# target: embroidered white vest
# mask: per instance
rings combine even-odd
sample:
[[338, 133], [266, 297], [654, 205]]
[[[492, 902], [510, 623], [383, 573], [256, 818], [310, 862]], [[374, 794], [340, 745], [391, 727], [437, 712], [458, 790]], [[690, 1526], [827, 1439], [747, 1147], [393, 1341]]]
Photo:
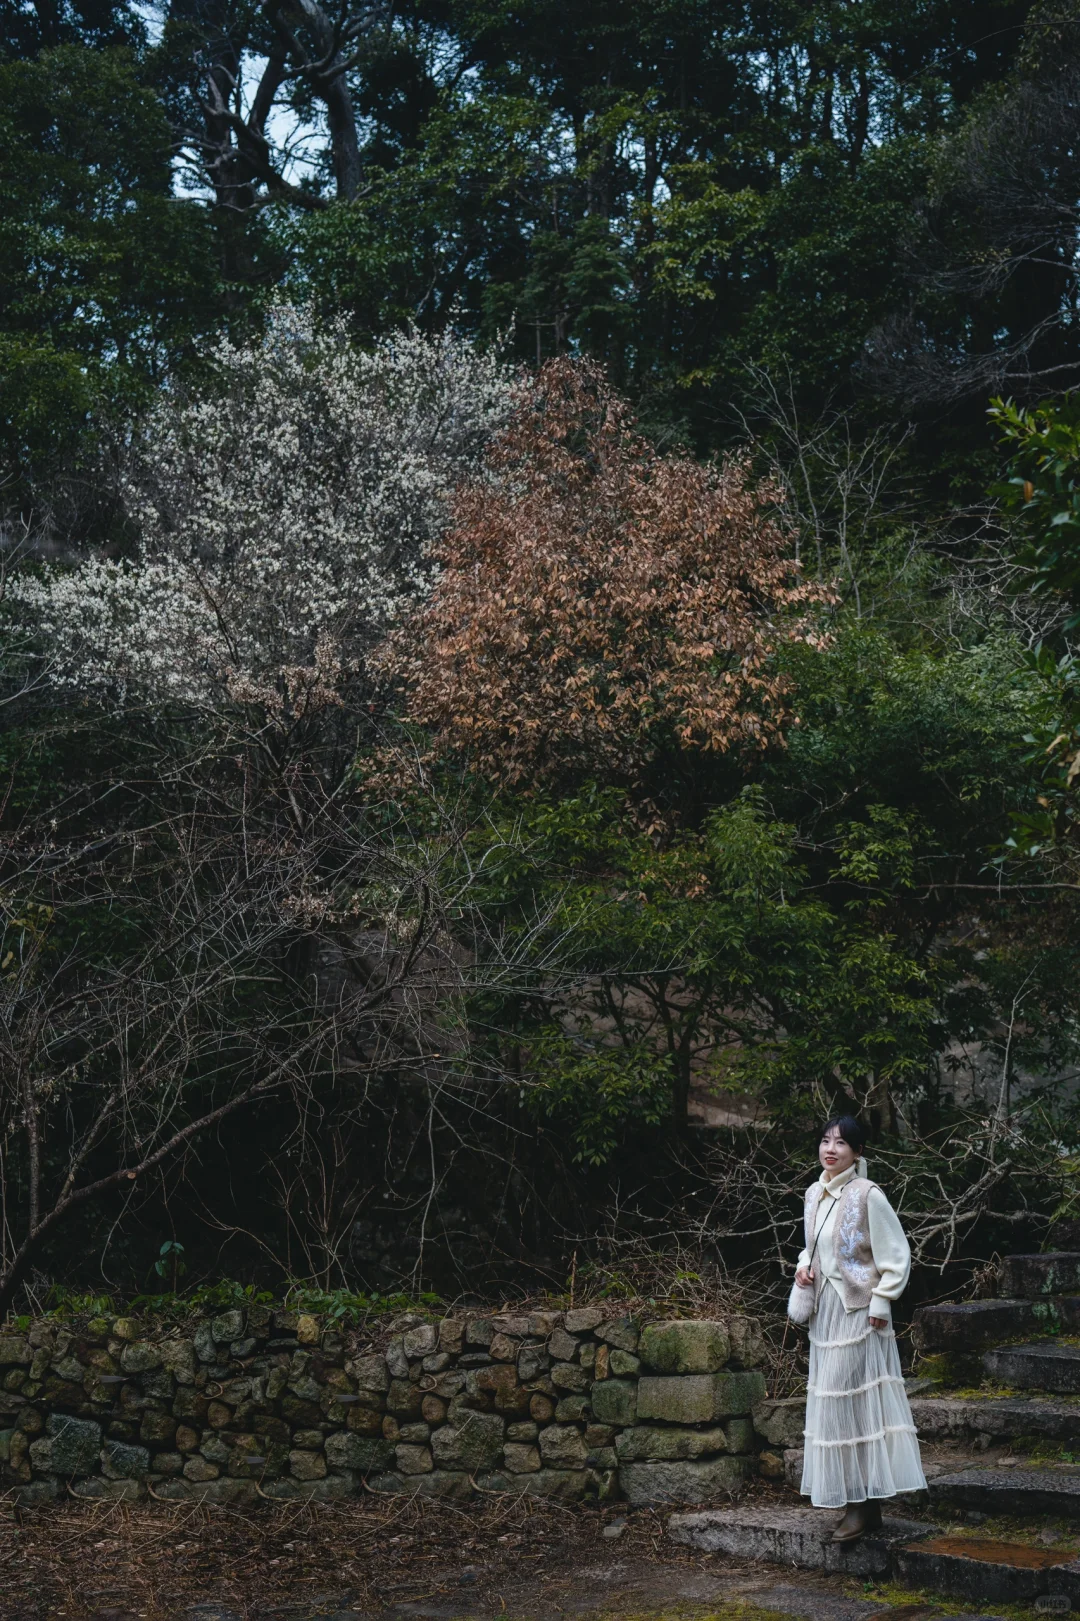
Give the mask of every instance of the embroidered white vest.
[[[865, 1177], [854, 1177], [840, 1192], [837, 1212], [826, 1218], [832, 1231], [823, 1235], [822, 1242], [831, 1241], [842, 1279], [845, 1307], [850, 1311], [867, 1307], [882, 1275], [875, 1265], [870, 1239], [867, 1205], [869, 1193], [877, 1185]], [[813, 1249], [818, 1208], [824, 1189], [818, 1180], [808, 1188], [805, 1197], [804, 1217], [807, 1253]]]

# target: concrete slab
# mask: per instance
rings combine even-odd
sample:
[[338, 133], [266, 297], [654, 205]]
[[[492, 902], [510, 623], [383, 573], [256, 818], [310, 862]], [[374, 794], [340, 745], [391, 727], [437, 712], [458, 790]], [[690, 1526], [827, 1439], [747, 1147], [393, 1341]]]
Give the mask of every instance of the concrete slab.
[[1040, 1468], [973, 1468], [937, 1475], [927, 1483], [932, 1507], [948, 1504], [999, 1514], [1040, 1516], [1047, 1515], [1080, 1520], [1080, 1469], [1052, 1467]]
[[1031, 1603], [1044, 1595], [1056, 1593], [1072, 1597], [1073, 1571], [1080, 1575], [1071, 1552], [1034, 1548], [1027, 1544], [1010, 1544], [996, 1539], [937, 1535], [894, 1548], [896, 1573], [902, 1582], [969, 1600], [1011, 1604]]
[[1080, 1444], [1080, 1405], [1032, 1395], [1005, 1398], [963, 1397], [944, 1395], [914, 1395], [910, 1403], [914, 1421], [922, 1440], [956, 1440], [971, 1443], [987, 1438], [993, 1441], [1009, 1441], [1029, 1437], [1034, 1440], [1049, 1439], [1067, 1446]]
[[1036, 1254], [1015, 1254], [1004, 1257], [1002, 1264], [1002, 1288], [1006, 1295], [1022, 1298], [1075, 1293], [1080, 1287], [1080, 1251], [1059, 1251]]
[[983, 1366], [988, 1375], [1002, 1384], [1022, 1389], [1033, 1389], [1059, 1394], [1080, 1394], [1080, 1346], [1036, 1342], [997, 1348], [985, 1353], [982, 1358]]
[[668, 1519], [668, 1534], [674, 1541], [706, 1551], [724, 1553], [737, 1558], [763, 1561], [865, 1577], [883, 1577], [892, 1571], [891, 1549], [899, 1542], [909, 1542], [920, 1536], [937, 1534], [939, 1528], [905, 1520], [885, 1519], [881, 1532], [848, 1544], [833, 1544], [830, 1540], [838, 1518], [837, 1511], [808, 1508], [776, 1508], [764, 1506], [700, 1511], [673, 1515]]

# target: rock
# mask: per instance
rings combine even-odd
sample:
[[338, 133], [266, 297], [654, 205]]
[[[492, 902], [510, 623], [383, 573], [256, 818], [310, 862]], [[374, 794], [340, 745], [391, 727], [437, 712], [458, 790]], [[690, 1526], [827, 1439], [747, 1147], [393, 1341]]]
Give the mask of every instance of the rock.
[[591, 1341], [586, 1341], [580, 1345], [578, 1353], [578, 1361], [582, 1367], [590, 1371], [594, 1368], [596, 1356], [600, 1347]]
[[422, 1406], [423, 1394], [417, 1386], [404, 1379], [395, 1378], [391, 1381], [386, 1398], [387, 1411], [400, 1418], [410, 1419], [419, 1418]]
[[590, 1382], [588, 1371], [576, 1363], [556, 1362], [551, 1366], [550, 1377], [556, 1389], [570, 1392], [581, 1393], [588, 1389]]
[[520, 1346], [519, 1341], [497, 1332], [492, 1339], [489, 1351], [493, 1360], [498, 1361], [516, 1363]]
[[80, 1499], [94, 1501], [131, 1502], [141, 1501], [146, 1495], [146, 1487], [142, 1481], [134, 1478], [126, 1479], [104, 1479], [100, 1477], [93, 1477], [79, 1481], [71, 1486], [72, 1495]]
[[394, 1456], [394, 1444], [385, 1440], [362, 1436], [349, 1431], [336, 1431], [326, 1437], [324, 1447], [327, 1463], [333, 1471], [354, 1470], [362, 1473], [371, 1470], [386, 1470]]
[[448, 1424], [435, 1431], [432, 1440], [432, 1449], [436, 1465], [443, 1469], [473, 1473], [480, 1469], [493, 1467], [501, 1456], [504, 1440], [504, 1426], [502, 1418], [496, 1414], [474, 1412], [461, 1414], [454, 1424]]
[[755, 1431], [773, 1446], [781, 1449], [801, 1445], [805, 1426], [805, 1396], [767, 1400], [758, 1403], [753, 1410], [753, 1424]]
[[436, 1425], [442, 1423], [446, 1417], [447, 1403], [441, 1398], [430, 1394], [424, 1396], [421, 1405], [422, 1418], [428, 1423]]
[[467, 1473], [436, 1470], [430, 1474], [408, 1478], [395, 1472], [374, 1475], [366, 1484], [374, 1492], [390, 1494], [414, 1494], [458, 1501], [466, 1501], [473, 1496], [473, 1488]]
[[242, 1309], [234, 1308], [219, 1314], [210, 1321], [211, 1337], [216, 1345], [226, 1345], [242, 1337], [244, 1326], [244, 1317]]
[[487, 1349], [491, 1343], [496, 1331], [493, 1321], [489, 1318], [469, 1319], [466, 1325], [465, 1332], [465, 1344], [471, 1347]]
[[529, 1314], [528, 1323], [528, 1331], [531, 1336], [542, 1338], [547, 1338], [555, 1328], [559, 1326], [563, 1319], [563, 1313], [551, 1311], [540, 1311]]
[[442, 1372], [451, 1365], [453, 1360], [447, 1352], [438, 1351], [425, 1356], [422, 1360], [421, 1366], [424, 1374], [437, 1374]]
[[133, 1341], [139, 1338], [140, 1326], [136, 1318], [119, 1317], [112, 1323], [112, 1336], [119, 1340]]
[[783, 1453], [783, 1473], [786, 1484], [794, 1491], [798, 1492], [801, 1486], [804, 1464], [804, 1448], [786, 1449]]
[[523, 1417], [529, 1408], [529, 1394], [519, 1381], [514, 1363], [499, 1363], [469, 1370], [466, 1380], [466, 1391], [471, 1396], [489, 1399], [497, 1412]]
[[0, 1365], [9, 1365], [31, 1364], [33, 1353], [26, 1337], [21, 1335], [1, 1335], [0, 1340]]
[[755, 1472], [752, 1461], [742, 1457], [722, 1456], [707, 1461], [651, 1462], [630, 1462], [619, 1465], [619, 1481], [627, 1500], [634, 1506], [665, 1503], [686, 1504], [726, 1501]]
[[248, 1337], [243, 1339], [232, 1342], [229, 1347], [229, 1354], [231, 1359], [237, 1361], [244, 1361], [250, 1357], [256, 1349], [257, 1343], [256, 1338]]
[[725, 1366], [729, 1358], [730, 1342], [726, 1324], [717, 1321], [689, 1320], [648, 1324], [641, 1333], [639, 1347], [641, 1359], [650, 1369], [663, 1374], [691, 1374], [716, 1372]]
[[636, 1426], [621, 1430], [615, 1437], [615, 1448], [619, 1462], [696, 1460], [725, 1453], [729, 1450], [728, 1438], [722, 1427], [703, 1430], [674, 1427]]
[[610, 1350], [605, 1346], [597, 1349], [610, 1353], [606, 1358], [609, 1374], [615, 1376], [638, 1376], [641, 1366], [641, 1359], [632, 1353], [616, 1349]]
[[387, 1347], [385, 1354], [385, 1362], [391, 1376], [392, 1381], [403, 1381], [408, 1380], [409, 1372], [409, 1363], [404, 1351], [402, 1339], [393, 1340]]
[[639, 1329], [635, 1321], [627, 1316], [603, 1322], [595, 1331], [596, 1337], [612, 1347], [630, 1352], [637, 1352], [639, 1342]]
[[[231, 1424], [233, 1415], [230, 1407], [217, 1399], [210, 1401], [207, 1410], [207, 1423], [214, 1428], [226, 1428]], [[292, 1411], [297, 1414], [299, 1422], [315, 1422], [316, 1420], [307, 1420], [306, 1415], [313, 1409], [313, 1403], [302, 1403], [293, 1401]], [[285, 1411], [285, 1401], [282, 1406]], [[286, 1401], [293, 1400], [286, 1397]], [[317, 1407], [314, 1411], [318, 1413]]]
[[[677, 1424], [711, 1423], [720, 1418], [749, 1414], [753, 1407], [764, 1398], [766, 1387], [763, 1375], [757, 1371], [729, 1372], [675, 1376], [643, 1376], [637, 1383], [637, 1414], [640, 1419], [654, 1419]], [[609, 1381], [602, 1389], [608, 1389], [613, 1382]]]
[[748, 1417], [737, 1417], [726, 1420], [723, 1427], [727, 1436], [729, 1450], [733, 1453], [746, 1453], [755, 1450], [755, 1434], [752, 1420]]
[[175, 1339], [160, 1342], [157, 1348], [162, 1367], [174, 1377], [179, 1385], [193, 1385], [195, 1377], [195, 1347], [192, 1339]]
[[603, 1322], [603, 1311], [594, 1305], [581, 1308], [566, 1311], [564, 1318], [564, 1325], [567, 1332], [574, 1334], [589, 1332]]
[[1013, 1466], [994, 1468], [973, 1467], [934, 1476], [928, 1483], [932, 1509], [944, 1504], [982, 1511], [995, 1516], [1021, 1515], [1040, 1518], [1049, 1517], [1073, 1520], [1080, 1518], [1080, 1469], [1059, 1467], [1024, 1469]]
[[17, 1487], [14, 1494], [17, 1505], [24, 1507], [31, 1507], [55, 1500], [60, 1494], [61, 1486], [56, 1478], [47, 1478], [25, 1483]]
[[572, 1337], [561, 1327], [556, 1327], [548, 1338], [548, 1348], [553, 1359], [562, 1362], [571, 1362], [576, 1359], [579, 1347], [578, 1341]]
[[390, 1377], [385, 1358], [380, 1355], [365, 1355], [346, 1362], [345, 1370], [354, 1380], [359, 1390], [384, 1393], [389, 1389]]
[[589, 1415], [590, 1405], [587, 1397], [578, 1395], [561, 1398], [556, 1405], [554, 1417], [557, 1423], [583, 1423]]
[[319, 1319], [316, 1315], [308, 1313], [300, 1313], [296, 1321], [296, 1336], [300, 1345], [314, 1346], [320, 1343], [322, 1332], [322, 1326]]
[[463, 1348], [465, 1327], [464, 1320], [446, 1318], [440, 1323], [438, 1329], [438, 1342], [441, 1350], [453, 1356], [460, 1354]]
[[185, 1459], [179, 1452], [165, 1452], [156, 1453], [153, 1458], [150, 1472], [155, 1475], [173, 1476], [181, 1474]]
[[409, 1359], [419, 1359], [435, 1351], [438, 1339], [437, 1328], [431, 1324], [424, 1324], [408, 1331], [403, 1337], [403, 1350]]
[[597, 1491], [598, 1483], [597, 1477], [588, 1469], [576, 1469], [566, 1470], [544, 1467], [538, 1472], [507, 1476], [509, 1489], [515, 1495], [525, 1495], [570, 1502], [579, 1501]]
[[998, 1383], [1018, 1389], [1033, 1389], [1059, 1394], [1080, 1394], [1080, 1346], [1036, 1343], [1025, 1345], [1000, 1347], [983, 1354], [984, 1370]]
[[430, 1432], [429, 1426], [423, 1422], [416, 1422], [400, 1426], [398, 1438], [400, 1442], [408, 1444], [426, 1444], [429, 1438]]
[[509, 1423], [506, 1428], [506, 1437], [509, 1442], [528, 1443], [536, 1442], [538, 1434], [538, 1427], [536, 1423], [531, 1420], [527, 1421]]
[[504, 1313], [500, 1313], [491, 1318], [496, 1333], [511, 1337], [520, 1339], [530, 1335], [533, 1331], [530, 1327], [530, 1320], [529, 1316]]
[[[593, 1367], [595, 1379], [602, 1380], [608, 1378], [610, 1373], [610, 1361], [611, 1349], [605, 1344], [601, 1344], [596, 1347]], [[623, 1353], [627, 1355], [632, 1353]]]
[[541, 1457], [537, 1446], [520, 1442], [508, 1442], [503, 1448], [503, 1461], [508, 1472], [519, 1474], [537, 1472], [541, 1467]]
[[768, 1451], [764, 1451], [759, 1454], [758, 1461], [759, 1472], [765, 1479], [784, 1479], [784, 1460], [781, 1453]]
[[145, 1342], [136, 1342], [124, 1346], [119, 1359], [122, 1372], [133, 1374], [140, 1374], [161, 1366], [161, 1357], [158, 1348]]
[[196, 1483], [202, 1483], [216, 1480], [220, 1473], [220, 1467], [199, 1455], [187, 1459], [183, 1469], [184, 1478]]
[[1032, 1299], [1040, 1296], [1076, 1294], [1080, 1289], [1080, 1251], [1058, 1251], [1035, 1254], [1011, 1254], [1004, 1257], [1001, 1268], [1002, 1293], [1006, 1296], [1022, 1299]]
[[289, 1453], [288, 1457], [291, 1475], [297, 1480], [310, 1481], [324, 1478], [327, 1472], [327, 1459], [321, 1452], [293, 1448]]
[[638, 1381], [610, 1379], [592, 1386], [590, 1396], [593, 1415], [598, 1422], [620, 1427], [634, 1424], [637, 1416]]
[[615, 1540], [621, 1538], [625, 1532], [627, 1527], [627, 1522], [624, 1520], [616, 1520], [605, 1524], [602, 1529], [602, 1537], [606, 1540]]
[[524, 1383], [547, 1371], [551, 1363], [550, 1354], [543, 1345], [527, 1345], [522, 1347], [518, 1355], [517, 1364], [518, 1377]]
[[150, 1471], [150, 1453], [145, 1447], [128, 1445], [114, 1441], [106, 1441], [100, 1453], [103, 1473], [109, 1480], [138, 1479], [145, 1477]]
[[432, 1453], [426, 1445], [412, 1444], [398, 1444], [395, 1450], [396, 1467], [404, 1475], [418, 1475], [432, 1472], [434, 1468]]
[[100, 1424], [62, 1414], [50, 1414], [44, 1428], [49, 1439], [50, 1461], [45, 1467], [60, 1477], [87, 1476], [97, 1471], [102, 1443], [102, 1433]]
[[580, 1432], [575, 1426], [554, 1424], [541, 1430], [539, 1436], [540, 1453], [545, 1466], [558, 1469], [585, 1469], [588, 1451]]
[[535, 1393], [530, 1396], [529, 1411], [532, 1419], [539, 1424], [550, 1422], [554, 1415], [556, 1403], [547, 1396], [539, 1393]]
[[174, 1442], [177, 1429], [177, 1421], [169, 1412], [148, 1407], [142, 1414], [140, 1422], [140, 1439], [145, 1443], [152, 1446], [171, 1446]]

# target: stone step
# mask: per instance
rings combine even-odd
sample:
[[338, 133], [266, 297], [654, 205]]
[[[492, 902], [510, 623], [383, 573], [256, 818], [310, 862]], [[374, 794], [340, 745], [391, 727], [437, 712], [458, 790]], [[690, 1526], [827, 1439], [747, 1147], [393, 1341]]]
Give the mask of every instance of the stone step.
[[1001, 1347], [986, 1352], [981, 1359], [986, 1373], [999, 1384], [1015, 1388], [1044, 1391], [1056, 1394], [1080, 1394], [1080, 1346], [1064, 1345], [1049, 1341]]
[[1080, 1403], [1041, 1398], [1034, 1394], [1009, 1397], [913, 1395], [910, 1406], [919, 1435], [924, 1441], [953, 1441], [988, 1444], [1002, 1442], [1050, 1440], [1064, 1447], [1080, 1446]]
[[1056, 1295], [1033, 1299], [1009, 1298], [952, 1303], [917, 1308], [912, 1323], [912, 1344], [923, 1356], [944, 1354], [954, 1356], [975, 1353], [999, 1343], [1037, 1333], [1080, 1333], [1080, 1295]]
[[[782, 1585], [764, 1590], [756, 1588], [746, 1595], [754, 1610], [812, 1621], [950, 1621], [935, 1603], [913, 1604], [909, 1602], [897, 1605], [882, 1599], [859, 1599], [837, 1594], [825, 1593], [806, 1583], [801, 1586]], [[962, 1621], [1004, 1621], [1003, 1617], [966, 1615]]]
[[933, 1509], [948, 1505], [983, 1511], [994, 1515], [1054, 1517], [1080, 1520], [1080, 1468], [1055, 1467], [973, 1467], [937, 1474], [928, 1480], [930, 1502]]
[[1005, 1256], [1002, 1263], [1002, 1289], [1005, 1296], [1030, 1299], [1053, 1295], [1067, 1295], [1080, 1291], [1080, 1251], [1057, 1251], [1038, 1254], [1018, 1254]]
[[1029, 1604], [1049, 1594], [1070, 1602], [1060, 1605], [1065, 1611], [1080, 1598], [1080, 1566], [1073, 1551], [1036, 1548], [1026, 1544], [970, 1536], [936, 1535], [897, 1546], [894, 1550], [896, 1574], [907, 1585], [934, 1590], [979, 1603], [989, 1600], [996, 1604]]
[[669, 1516], [668, 1533], [674, 1541], [705, 1551], [723, 1553], [743, 1559], [764, 1561], [862, 1577], [888, 1576], [892, 1568], [892, 1551], [900, 1543], [912, 1543], [917, 1536], [936, 1534], [939, 1528], [897, 1518], [884, 1518], [882, 1532], [865, 1536], [851, 1544], [833, 1544], [830, 1540], [839, 1516], [837, 1511], [803, 1507], [771, 1507], [762, 1505], [688, 1512]]

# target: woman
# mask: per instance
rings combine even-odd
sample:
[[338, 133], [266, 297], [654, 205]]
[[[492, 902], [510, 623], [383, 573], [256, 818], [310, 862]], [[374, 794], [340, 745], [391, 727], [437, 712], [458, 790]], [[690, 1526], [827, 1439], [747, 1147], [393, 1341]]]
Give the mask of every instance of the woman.
[[866, 1178], [863, 1131], [854, 1117], [842, 1116], [828, 1121], [819, 1141], [820, 1179], [807, 1190], [805, 1205], [806, 1246], [799, 1257], [795, 1286], [816, 1291], [809, 1323], [810, 1353], [802, 1492], [818, 1507], [845, 1508], [831, 1540], [846, 1543], [881, 1525], [881, 1501], [925, 1488], [917, 1438], [905, 1389], [891, 1319], [892, 1304], [906, 1288], [910, 1270], [910, 1248], [900, 1223], [882, 1190]]

